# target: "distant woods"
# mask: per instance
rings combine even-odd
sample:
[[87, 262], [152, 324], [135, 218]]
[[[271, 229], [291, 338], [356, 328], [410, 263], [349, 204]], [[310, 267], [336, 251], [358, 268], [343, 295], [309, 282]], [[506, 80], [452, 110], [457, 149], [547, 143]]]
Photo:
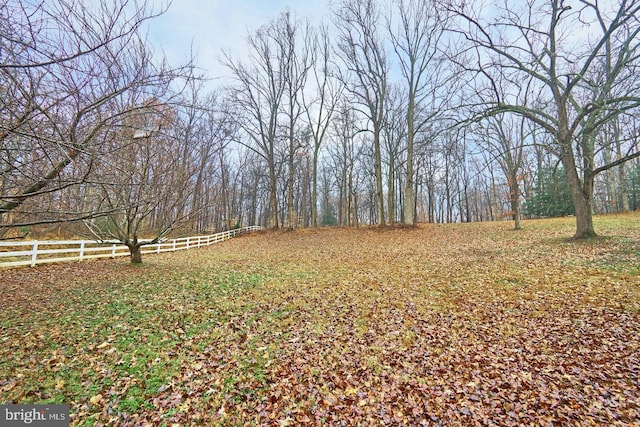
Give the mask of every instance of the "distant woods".
[[246, 55], [223, 52], [221, 57], [230, 77], [214, 89], [207, 79], [220, 76], [198, 75], [195, 59], [172, 65], [145, 38], [147, 23], [166, 11], [127, 0], [112, 0], [90, 5], [70, 0], [39, 2], [0, 0], [0, 218], [3, 232], [64, 225], [74, 233], [121, 241], [132, 248], [171, 234], [203, 233], [247, 225], [281, 228], [342, 225], [511, 220], [521, 228], [520, 218], [575, 214], [577, 238], [594, 236], [592, 214], [640, 209], [639, 112], [640, 0], [607, 2], [536, 0], [512, 6], [501, 1], [481, 9], [470, 2], [344, 0], [334, 2], [328, 21], [318, 27], [287, 9], [246, 34]]

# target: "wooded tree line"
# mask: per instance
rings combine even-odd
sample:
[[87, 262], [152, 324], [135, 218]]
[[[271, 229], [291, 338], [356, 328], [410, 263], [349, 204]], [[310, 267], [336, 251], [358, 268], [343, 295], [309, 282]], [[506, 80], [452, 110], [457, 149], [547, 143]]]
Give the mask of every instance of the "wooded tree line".
[[522, 217], [576, 215], [576, 237], [594, 236], [592, 214], [640, 208], [640, 149], [638, 142], [640, 0], [617, 0], [606, 5], [588, 0], [534, 0], [520, 4], [493, 2], [489, 8], [470, 2], [345, 0], [334, 2], [331, 21], [317, 27], [287, 9], [247, 35], [248, 56], [239, 57], [227, 51], [221, 55], [232, 79], [213, 90], [191, 61], [176, 66], [161, 58], [144, 37], [145, 24], [165, 11], [127, 0], [114, 0], [90, 6], [76, 0], [59, 0], [34, 4], [23, 0], [0, 0], [0, 138], [1, 162], [0, 213], [4, 230], [44, 224], [73, 223], [76, 230], [125, 242], [135, 252], [144, 237], [156, 241], [171, 232], [207, 232], [242, 225], [288, 228], [312, 226], [472, 221], [513, 219], [518, 229]]

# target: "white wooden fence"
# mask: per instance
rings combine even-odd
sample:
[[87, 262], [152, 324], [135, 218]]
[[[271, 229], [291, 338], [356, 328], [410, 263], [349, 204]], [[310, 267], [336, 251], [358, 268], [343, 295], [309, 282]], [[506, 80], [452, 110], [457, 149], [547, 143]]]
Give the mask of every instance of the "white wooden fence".
[[[50, 240], [48, 241], [10, 241], [0, 242], [0, 267], [34, 266], [38, 264], [51, 263], [102, 258], [112, 258], [129, 255], [129, 249], [119, 242], [90, 240]], [[142, 254], [162, 253], [201, 247], [224, 241], [238, 235], [264, 229], [258, 226], [250, 226], [209, 235], [167, 239], [157, 244], [143, 245]]]

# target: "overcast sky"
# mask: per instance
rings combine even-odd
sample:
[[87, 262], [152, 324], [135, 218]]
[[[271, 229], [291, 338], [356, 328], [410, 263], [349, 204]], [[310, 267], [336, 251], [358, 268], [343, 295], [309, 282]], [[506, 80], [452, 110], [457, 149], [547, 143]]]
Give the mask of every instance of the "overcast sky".
[[156, 50], [163, 49], [171, 63], [183, 61], [187, 57], [192, 45], [197, 57], [197, 62], [209, 78], [221, 78], [229, 73], [220, 63], [222, 50], [229, 50], [234, 58], [242, 58], [246, 51], [246, 38], [248, 30], [252, 31], [267, 23], [287, 7], [297, 15], [309, 18], [310, 22], [317, 23], [322, 19], [330, 20], [329, 0], [173, 0], [173, 4], [165, 14], [151, 21], [148, 36]]

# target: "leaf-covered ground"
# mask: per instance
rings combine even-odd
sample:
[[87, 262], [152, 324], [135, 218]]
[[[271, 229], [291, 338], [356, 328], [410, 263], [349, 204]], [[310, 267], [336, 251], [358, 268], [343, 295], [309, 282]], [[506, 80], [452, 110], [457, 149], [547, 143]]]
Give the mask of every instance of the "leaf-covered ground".
[[603, 237], [582, 243], [568, 240], [573, 231], [573, 219], [526, 221], [524, 231], [511, 231], [509, 222], [422, 226], [418, 229], [323, 229], [247, 235], [209, 248], [147, 257], [143, 266], [129, 266], [124, 259], [56, 265], [0, 272], [0, 402], [54, 402], [71, 404], [72, 425], [266, 425], [541, 426], [640, 425], [640, 214], [596, 217], [596, 228]]

